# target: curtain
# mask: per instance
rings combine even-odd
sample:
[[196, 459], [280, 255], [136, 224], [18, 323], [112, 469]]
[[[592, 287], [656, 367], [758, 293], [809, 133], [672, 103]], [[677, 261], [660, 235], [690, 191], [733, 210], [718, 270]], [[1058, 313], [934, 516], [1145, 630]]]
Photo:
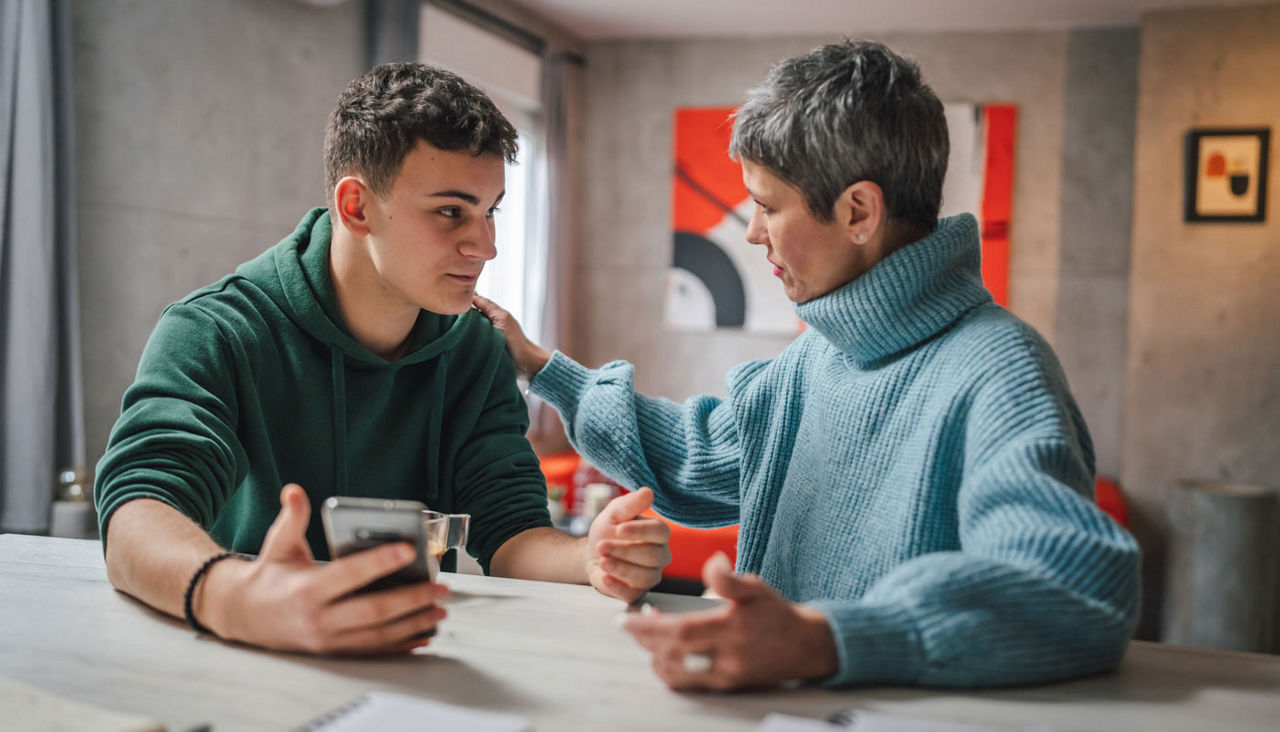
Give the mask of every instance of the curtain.
[[80, 371], [78, 282], [75, 241], [74, 128], [71, 76], [70, 0], [0, 0], [0, 531], [47, 532], [57, 473], [64, 468], [84, 472], [83, 396]]
[[[548, 43], [542, 54], [540, 95], [542, 111], [542, 147], [539, 164], [542, 185], [537, 186], [540, 196], [537, 209], [540, 213], [538, 231], [530, 239], [527, 257], [527, 312], [537, 314], [530, 319], [529, 337], [549, 350], [568, 349], [571, 324], [568, 317], [570, 271], [569, 172], [567, 168], [567, 115], [566, 86], [570, 55]], [[536, 442], [555, 440], [563, 435], [560, 420], [554, 409], [530, 394], [531, 425], [528, 437]]]
[[365, 27], [366, 33], [366, 69], [388, 62], [399, 61], [417, 61], [419, 54], [419, 42], [420, 0], [369, 0], [365, 7], [366, 11]]

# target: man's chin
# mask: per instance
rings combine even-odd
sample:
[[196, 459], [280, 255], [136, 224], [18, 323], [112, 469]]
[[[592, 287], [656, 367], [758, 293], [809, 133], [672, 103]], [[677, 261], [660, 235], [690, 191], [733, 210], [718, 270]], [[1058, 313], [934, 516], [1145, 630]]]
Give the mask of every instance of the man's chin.
[[422, 305], [422, 309], [440, 315], [460, 315], [465, 313], [472, 308], [472, 302], [471, 295], [468, 295], [465, 301], [461, 300], [444, 302], [434, 302]]

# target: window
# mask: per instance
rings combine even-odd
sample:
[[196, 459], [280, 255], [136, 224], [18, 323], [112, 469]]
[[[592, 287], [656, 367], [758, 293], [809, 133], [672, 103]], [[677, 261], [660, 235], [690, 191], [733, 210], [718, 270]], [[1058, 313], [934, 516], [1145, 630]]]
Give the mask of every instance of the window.
[[420, 16], [420, 58], [422, 62], [450, 69], [488, 93], [519, 133], [520, 156], [517, 164], [507, 166], [505, 195], [496, 218], [496, 258], [486, 265], [476, 289], [511, 312], [533, 339], [539, 338], [545, 268], [537, 263], [537, 238], [546, 199], [543, 192], [545, 176], [540, 155], [541, 121], [539, 86], [541, 79], [541, 57], [432, 5], [423, 5]]

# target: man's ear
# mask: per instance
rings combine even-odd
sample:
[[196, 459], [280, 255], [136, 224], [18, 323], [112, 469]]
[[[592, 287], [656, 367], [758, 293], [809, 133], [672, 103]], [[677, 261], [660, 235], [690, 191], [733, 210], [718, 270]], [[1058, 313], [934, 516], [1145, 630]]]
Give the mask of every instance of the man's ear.
[[341, 179], [336, 186], [334, 194], [335, 212], [342, 226], [356, 235], [361, 236], [368, 235], [370, 228], [370, 207], [373, 203], [373, 194], [366, 184], [357, 177], [348, 176]]
[[869, 243], [882, 233], [885, 220], [885, 210], [883, 192], [879, 185], [871, 181], [864, 180], [853, 183], [843, 191], [837, 200], [835, 208], [836, 222], [845, 228], [851, 240], [860, 245]]

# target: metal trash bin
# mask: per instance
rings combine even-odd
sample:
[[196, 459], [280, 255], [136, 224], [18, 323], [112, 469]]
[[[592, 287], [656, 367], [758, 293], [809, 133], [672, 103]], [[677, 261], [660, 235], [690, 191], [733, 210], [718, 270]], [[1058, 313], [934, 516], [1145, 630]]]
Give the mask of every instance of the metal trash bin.
[[1280, 575], [1280, 493], [1263, 487], [1208, 481], [1182, 481], [1171, 491], [1167, 507], [1170, 530], [1166, 590], [1164, 596], [1162, 641], [1175, 644], [1254, 652], [1275, 652], [1276, 613]]

